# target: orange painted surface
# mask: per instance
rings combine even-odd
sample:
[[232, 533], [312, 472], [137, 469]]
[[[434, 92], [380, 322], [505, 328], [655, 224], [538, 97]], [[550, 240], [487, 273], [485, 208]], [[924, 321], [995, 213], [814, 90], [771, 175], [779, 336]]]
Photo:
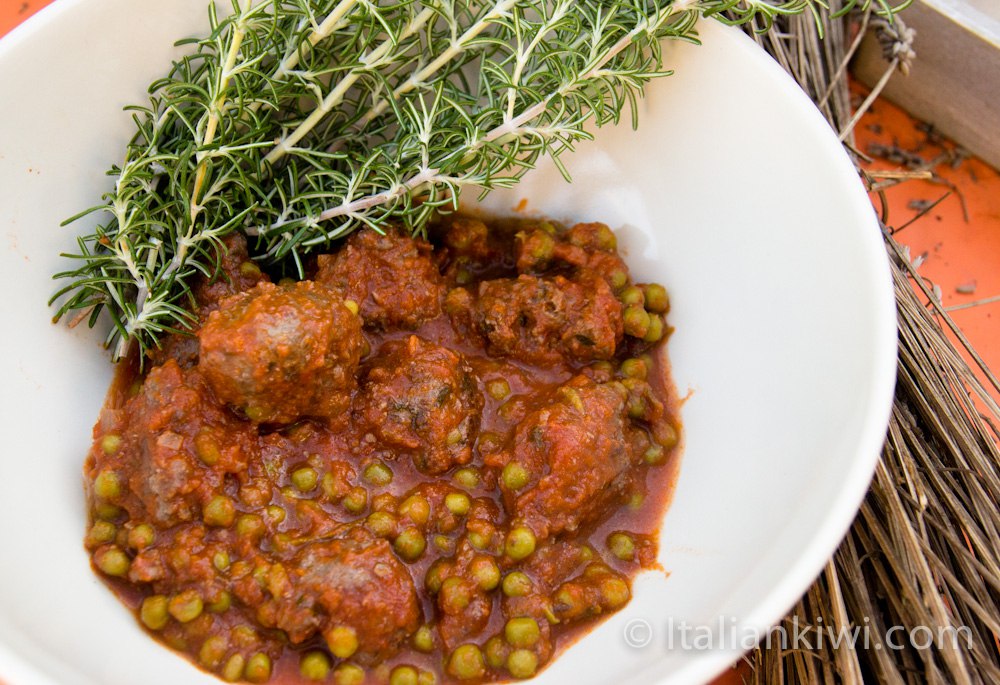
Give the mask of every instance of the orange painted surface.
[[4, 36], [15, 27], [43, 7], [51, 3], [53, 0], [4, 0], [0, 5], [0, 37]]
[[[885, 191], [889, 206], [890, 223], [899, 228], [929, 202], [935, 201], [951, 189], [952, 193], [926, 214], [898, 233], [897, 238], [910, 248], [913, 258], [923, 258], [918, 272], [940, 285], [944, 306], [950, 307], [1000, 295], [1000, 173], [975, 158], [969, 158], [953, 168], [947, 159], [933, 166], [935, 181], [907, 181]], [[858, 150], [879, 158], [866, 167], [873, 170], [899, 170], [925, 163], [956, 149], [954, 145], [922, 130], [919, 123], [897, 107], [879, 99], [871, 112], [862, 119], [857, 130]], [[952, 316], [991, 368], [1000, 370], [1000, 301], [951, 312]], [[0, 37], [53, 0], [10, 0], [0, 3]], [[738, 685], [750, 674], [742, 662], [715, 681], [715, 685]], [[960, 195], [964, 199], [968, 220], [964, 216]]]
[[[1000, 243], [1000, 173], [977, 158], [968, 158], [951, 143], [892, 104], [879, 100], [856, 128], [857, 149], [875, 158], [867, 169], [896, 171], [928, 168], [934, 173], [934, 180], [908, 180], [885, 190], [890, 225], [896, 228], [896, 238], [909, 248], [912, 260], [919, 264], [918, 273], [939, 286], [942, 302], [946, 308], [960, 307], [996, 297], [995, 301], [950, 311], [951, 316], [993, 372], [1000, 371]], [[915, 218], [921, 210], [943, 197], [941, 201], [919, 218]]]

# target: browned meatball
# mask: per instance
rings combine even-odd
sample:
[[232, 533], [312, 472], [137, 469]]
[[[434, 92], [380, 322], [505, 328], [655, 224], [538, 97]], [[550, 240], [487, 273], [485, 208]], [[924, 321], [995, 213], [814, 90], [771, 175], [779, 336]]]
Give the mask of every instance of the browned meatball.
[[305, 545], [287, 566], [287, 573], [269, 583], [276, 609], [275, 626], [287, 632], [291, 642], [298, 644], [318, 633], [324, 637], [334, 653], [350, 651], [351, 659], [364, 663], [373, 663], [391, 656], [420, 624], [421, 612], [413, 582], [407, 569], [396, 557], [385, 540], [372, 536], [364, 527], [353, 527], [334, 539]]
[[423, 322], [438, 315], [444, 291], [444, 282], [431, 256], [432, 248], [426, 241], [406, 236], [393, 228], [382, 234], [370, 229], [364, 229], [353, 234], [336, 254], [318, 256], [318, 271], [314, 280], [340, 291], [346, 298], [356, 302], [366, 325], [384, 329], [413, 329]]
[[220, 399], [242, 410], [252, 421], [260, 423], [288, 423], [305, 416], [332, 418], [348, 408], [363, 343], [359, 318], [329, 289], [310, 282], [299, 282], [286, 288], [264, 282], [251, 290], [224, 300], [217, 311], [213, 312], [199, 334], [201, 349], [199, 367]]
[[218, 271], [207, 277], [199, 274], [192, 289], [197, 307], [198, 321], [191, 324], [191, 331], [175, 333], [163, 337], [147, 352], [153, 366], [160, 366], [169, 359], [175, 359], [184, 369], [193, 366], [198, 362], [199, 343], [195, 333], [211, 312], [218, 308], [220, 301], [234, 294], [248, 290], [260, 282], [270, 281], [249, 257], [246, 240], [241, 234], [233, 233], [224, 237], [220, 248], [220, 260]]
[[125, 508], [133, 521], [154, 523], [167, 526], [200, 518], [202, 506], [220, 489], [226, 474], [243, 472], [258, 450], [253, 430], [217, 404], [197, 370], [183, 371], [175, 361], [171, 361], [150, 371], [138, 394], [127, 403], [123, 415], [128, 418], [124, 426], [99, 436], [87, 468], [96, 499]]
[[[494, 354], [513, 357], [533, 363], [553, 363], [563, 358], [578, 361], [606, 360], [612, 358], [623, 335], [622, 306], [605, 280], [586, 269], [572, 280], [559, 275], [552, 277], [522, 275], [515, 279], [500, 279], [482, 282], [479, 286], [478, 296], [471, 304], [471, 325], [487, 340], [489, 351]], [[462, 319], [460, 312], [452, 318]], [[458, 299], [449, 296], [449, 302]]]
[[406, 340], [389, 342], [384, 345], [368, 371], [359, 400], [357, 412], [360, 419], [376, 436], [389, 445], [412, 453], [414, 464], [422, 471], [433, 474], [442, 473], [454, 465], [469, 463], [478, 427], [483, 401], [470, 365], [456, 353], [415, 336], [409, 336]]
[[554, 392], [551, 401], [528, 415], [517, 425], [508, 457], [510, 469], [521, 468], [527, 475], [525, 484], [513, 490], [509, 485], [514, 479], [500, 478], [506, 507], [512, 516], [526, 522], [539, 538], [577, 530], [581, 524], [601, 514], [608, 503], [622, 494], [626, 472], [632, 460], [629, 431], [624, 395], [609, 385], [599, 385], [583, 376], [578, 376]]

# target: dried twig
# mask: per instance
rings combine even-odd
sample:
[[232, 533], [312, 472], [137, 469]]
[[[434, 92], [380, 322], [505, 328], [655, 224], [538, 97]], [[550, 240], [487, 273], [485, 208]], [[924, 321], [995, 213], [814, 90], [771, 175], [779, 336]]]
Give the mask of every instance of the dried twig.
[[[944, 332], [949, 328], [995, 388], [1000, 385], [907, 258], [888, 227], [882, 226], [895, 286], [899, 321], [898, 383], [887, 439], [868, 495], [849, 534], [818, 580], [787, 617], [834, 630], [868, 627], [869, 645], [823, 642], [813, 651], [788, 651], [775, 644], [759, 648], [751, 655], [753, 683], [877, 682], [888, 683], [1000, 683], [1000, 620], [997, 609], [1000, 599], [1000, 408]], [[835, 130], [849, 134], [859, 118], [851, 114], [844, 66], [857, 41], [849, 47], [844, 22], [820, 16], [828, 37], [821, 42], [815, 27], [791, 17], [763, 43], [815, 99]], [[894, 648], [890, 636], [914, 632], [946, 636], [926, 649]], [[869, 185], [877, 194], [887, 185], [880, 182]], [[831, 3], [832, 12], [843, 6], [840, 0]], [[906, 40], [906, 60], [914, 57]], [[887, 209], [882, 205], [883, 220], [888, 223]], [[881, 180], [904, 180], [882, 175]]]

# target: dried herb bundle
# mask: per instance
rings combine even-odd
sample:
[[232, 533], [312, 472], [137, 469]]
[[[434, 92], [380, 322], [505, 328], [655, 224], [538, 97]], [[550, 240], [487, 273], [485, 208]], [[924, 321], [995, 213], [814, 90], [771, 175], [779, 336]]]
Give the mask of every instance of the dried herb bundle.
[[[888, 436], [871, 488], [850, 532], [815, 584], [790, 613], [800, 624], [823, 625], [835, 632], [867, 626], [875, 641], [867, 646], [822, 641], [813, 651], [783, 650], [779, 644], [757, 649], [751, 656], [754, 683], [878, 682], [893, 683], [1000, 683], [1000, 489], [1000, 409], [943, 330], [959, 331], [888, 229], [883, 230], [895, 285], [899, 322], [898, 381]], [[779, 20], [779, 29], [760, 40], [807, 90], [847, 144], [858, 115], [851, 112], [845, 67], [859, 39], [850, 40], [845, 23], [824, 12], [819, 16], [828, 38], [821, 42], [815, 25], [795, 17]], [[886, 26], [866, 12], [854, 15], [862, 32], [875, 25], [890, 61], [890, 72], [914, 57], [905, 25]], [[924, 649], [891, 649], [881, 640], [893, 626], [946, 638]], [[983, 375], [999, 391], [995, 377], [983, 366]], [[981, 366], [981, 362], [962, 335], [957, 336]]]

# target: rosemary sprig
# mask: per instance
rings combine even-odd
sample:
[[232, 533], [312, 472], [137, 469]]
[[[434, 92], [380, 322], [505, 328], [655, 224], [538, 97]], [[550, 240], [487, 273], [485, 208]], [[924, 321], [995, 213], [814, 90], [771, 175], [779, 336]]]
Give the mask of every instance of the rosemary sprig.
[[[436, 208], [455, 204], [462, 189], [471, 185], [482, 191], [511, 186], [545, 154], [559, 163], [560, 155], [588, 136], [584, 125], [618, 123], [628, 105], [636, 125], [635, 101], [652, 78], [665, 75], [659, 44], [664, 38], [697, 41], [696, 19], [728, 12], [730, 22], [769, 26], [776, 16], [816, 9], [824, 0], [236, 0], [225, 18], [209, 7], [210, 34], [188, 42], [194, 51], [174, 64], [169, 75], [151, 85], [149, 106], [131, 110], [137, 129], [121, 165], [112, 169], [115, 185], [90, 212], [101, 212], [105, 220], [78, 241], [77, 267], [56, 275], [67, 282], [51, 300], [60, 303], [55, 319], [77, 311], [93, 325], [104, 310], [114, 323], [107, 340], [117, 358], [125, 355], [134, 340], [145, 350], [167, 332], [189, 329], [193, 321], [190, 287], [195, 276], [216, 274], [223, 236], [237, 229], [257, 238], [257, 259], [290, 263], [301, 274], [303, 255], [363, 226], [377, 227], [391, 220], [419, 233]], [[889, 15], [898, 9], [876, 0], [880, 10]]]

